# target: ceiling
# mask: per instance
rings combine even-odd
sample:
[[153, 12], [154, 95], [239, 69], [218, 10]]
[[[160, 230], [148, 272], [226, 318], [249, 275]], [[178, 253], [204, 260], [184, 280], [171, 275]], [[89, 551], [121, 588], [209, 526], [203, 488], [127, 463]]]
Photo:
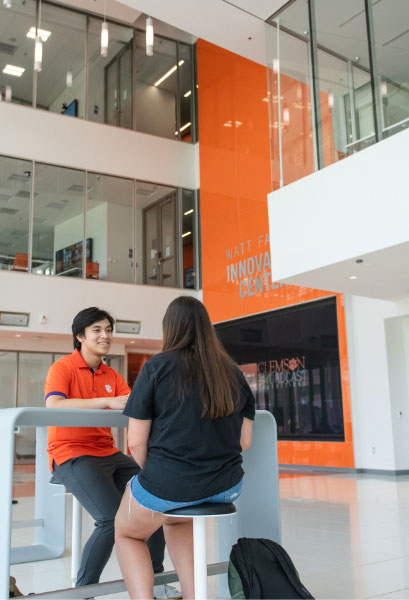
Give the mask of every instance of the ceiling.
[[[407, 299], [409, 295], [409, 242], [352, 258], [347, 260], [281, 280], [281, 283], [356, 295], [392, 301]], [[356, 260], [363, 260], [358, 264]], [[351, 275], [357, 279], [350, 279]]]

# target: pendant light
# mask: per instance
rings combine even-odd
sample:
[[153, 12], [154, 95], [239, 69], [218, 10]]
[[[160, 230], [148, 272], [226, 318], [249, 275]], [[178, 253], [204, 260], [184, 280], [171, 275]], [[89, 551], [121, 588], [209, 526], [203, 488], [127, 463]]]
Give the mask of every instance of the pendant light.
[[5, 99], [7, 102], [11, 102], [12, 98], [12, 89], [11, 85], [7, 85], [5, 89]]
[[71, 88], [73, 83], [73, 75], [71, 70], [68, 70], [66, 74], [66, 87]]
[[3, 0], [3, 6], [7, 8], [11, 8], [12, 6], [12, 0]]
[[106, 4], [104, 0], [104, 20], [102, 24], [101, 25], [101, 56], [103, 57], [107, 57], [108, 55], [109, 33], [108, 30], [108, 25], [106, 21]]
[[146, 55], [148, 56], [152, 56], [153, 54], [154, 37], [153, 20], [151, 17], [147, 17], [146, 22]]
[[42, 38], [39, 34], [40, 27], [41, 23], [41, 0], [40, 0], [39, 5], [38, 21], [38, 25], [36, 28], [35, 46], [34, 51], [34, 70], [37, 72], [41, 72], [42, 68]]

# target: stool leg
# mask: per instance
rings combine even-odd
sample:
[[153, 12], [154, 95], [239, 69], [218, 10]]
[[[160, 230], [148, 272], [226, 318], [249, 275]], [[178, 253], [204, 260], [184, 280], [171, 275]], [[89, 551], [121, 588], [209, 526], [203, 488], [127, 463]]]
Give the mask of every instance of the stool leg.
[[78, 500], [72, 495], [72, 547], [71, 570], [71, 578], [74, 587], [77, 579], [77, 576], [80, 564], [82, 545], [82, 507]]
[[202, 517], [193, 517], [193, 524], [194, 560], [194, 576], [195, 596], [195, 600], [207, 600], [207, 567], [206, 544], [206, 519]]

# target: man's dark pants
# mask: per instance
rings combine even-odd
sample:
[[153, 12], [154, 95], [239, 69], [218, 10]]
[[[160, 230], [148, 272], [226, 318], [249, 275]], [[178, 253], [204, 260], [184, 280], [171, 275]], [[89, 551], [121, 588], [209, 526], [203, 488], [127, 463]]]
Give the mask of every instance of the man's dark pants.
[[[76, 584], [78, 586], [97, 583], [104, 568], [110, 557], [114, 544], [114, 520], [127, 484], [131, 477], [139, 472], [140, 468], [132, 458], [119, 452], [107, 457], [96, 457], [87, 455], [71, 459], [59, 466], [54, 462], [54, 478], [65, 486], [77, 499], [84, 508], [88, 511], [95, 521], [95, 529], [85, 545], [82, 556]], [[154, 572], [158, 573], [163, 571], [163, 564], [165, 543], [163, 530], [159, 529], [148, 541]]]

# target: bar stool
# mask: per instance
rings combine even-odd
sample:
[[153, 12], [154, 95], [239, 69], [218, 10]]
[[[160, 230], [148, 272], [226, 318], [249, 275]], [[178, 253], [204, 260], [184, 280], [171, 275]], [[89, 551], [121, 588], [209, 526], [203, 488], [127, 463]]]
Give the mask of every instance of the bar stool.
[[[72, 585], [74, 588], [77, 578], [77, 574], [79, 569], [82, 549], [82, 506], [75, 496], [68, 492], [68, 495], [72, 495], [72, 513], [71, 546], [71, 575]], [[58, 486], [63, 486], [52, 473], [49, 483], [51, 485]], [[63, 495], [66, 495], [65, 491]]]
[[195, 505], [169, 511], [164, 514], [170, 517], [187, 518], [193, 518], [193, 533], [194, 555], [194, 576], [195, 600], [207, 600], [207, 567], [206, 544], [206, 518], [211, 517], [224, 517], [236, 513], [236, 506], [232, 503], [204, 503]]

